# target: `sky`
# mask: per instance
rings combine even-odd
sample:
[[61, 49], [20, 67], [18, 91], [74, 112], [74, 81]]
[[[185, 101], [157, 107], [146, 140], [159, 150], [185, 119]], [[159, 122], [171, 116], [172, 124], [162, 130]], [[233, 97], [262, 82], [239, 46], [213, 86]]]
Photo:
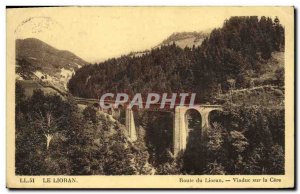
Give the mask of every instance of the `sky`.
[[141, 51], [152, 48], [160, 43], [174, 32], [206, 31], [214, 28], [221, 27], [225, 19], [233, 15], [261, 15], [276, 16], [276, 8], [264, 9], [259, 8], [250, 10], [237, 7], [233, 8], [211, 7], [202, 8], [200, 7], [65, 7], [63, 8], [41, 8], [19, 9], [9, 9], [7, 13], [7, 24], [9, 28], [14, 30], [14, 36], [21, 39], [30, 38], [37, 38], [58, 49], [70, 51], [88, 62], [95, 62], [122, 55], [127, 54], [132, 51]]

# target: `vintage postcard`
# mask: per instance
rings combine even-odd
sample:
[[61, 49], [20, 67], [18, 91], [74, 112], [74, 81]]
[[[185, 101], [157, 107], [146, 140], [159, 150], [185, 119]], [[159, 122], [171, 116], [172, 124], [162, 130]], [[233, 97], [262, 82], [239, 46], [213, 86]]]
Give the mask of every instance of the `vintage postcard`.
[[25, 7], [19, 8], [7, 7], [7, 188], [14, 188], [153, 188], [210, 189], [225, 188], [294, 188], [294, 7]]

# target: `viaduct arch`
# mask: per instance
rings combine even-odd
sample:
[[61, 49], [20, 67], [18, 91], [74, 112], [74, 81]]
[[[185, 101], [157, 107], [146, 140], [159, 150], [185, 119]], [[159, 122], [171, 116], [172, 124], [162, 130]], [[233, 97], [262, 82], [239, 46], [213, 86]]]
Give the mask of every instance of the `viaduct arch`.
[[192, 107], [181, 106], [177, 106], [175, 109], [174, 121], [173, 136], [173, 150], [174, 156], [177, 156], [180, 152], [184, 152], [186, 148], [188, 135], [187, 121], [185, 115], [187, 111], [193, 109], [199, 112], [201, 116], [201, 137], [204, 138], [207, 136], [207, 131], [210, 127], [211, 128], [209, 120], [209, 113], [214, 110], [217, 110], [222, 111], [222, 107], [218, 105], [196, 105]]

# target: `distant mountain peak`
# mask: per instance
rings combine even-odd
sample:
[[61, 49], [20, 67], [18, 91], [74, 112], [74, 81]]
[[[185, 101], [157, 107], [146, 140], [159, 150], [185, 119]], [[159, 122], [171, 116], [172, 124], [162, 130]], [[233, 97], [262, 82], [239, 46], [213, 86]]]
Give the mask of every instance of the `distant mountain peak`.
[[195, 32], [175, 32], [169, 36], [169, 37], [164, 40], [157, 46], [155, 48], [165, 45], [169, 45], [174, 43], [178, 46], [182, 48], [188, 47], [191, 48], [194, 46], [196, 47], [201, 45], [202, 41], [207, 37], [209, 36], [209, 32], [201, 32], [203, 31], [198, 32], [194, 31]]
[[[186, 47], [191, 48], [194, 46], [197, 47], [201, 45], [204, 39], [208, 37], [211, 31], [209, 28], [208, 30], [202, 31], [196, 32], [198, 31], [188, 32], [175, 32], [173, 33], [159, 44], [156, 46], [151, 49], [153, 49], [160, 48], [158, 47], [170, 45], [174, 43], [178, 46], [183, 49]], [[147, 50], [143, 51], [131, 52], [130, 51], [129, 56], [133, 57], [134, 56], [136, 57], [141, 56], [150, 52], [150, 50]]]

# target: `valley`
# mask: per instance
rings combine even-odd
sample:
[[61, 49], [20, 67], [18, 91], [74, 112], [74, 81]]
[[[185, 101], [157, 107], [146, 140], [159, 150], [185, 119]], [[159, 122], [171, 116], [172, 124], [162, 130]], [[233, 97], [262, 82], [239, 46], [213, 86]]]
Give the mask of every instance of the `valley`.
[[[148, 50], [132, 53], [94, 64], [90, 64], [68, 51], [59, 50], [38, 39], [30, 38], [16, 41], [16, 138], [16, 174], [21, 175], [45, 175], [49, 174], [70, 175], [179, 175], [224, 175], [243, 174], [248, 175], [271, 174], [281, 175], [285, 173], [284, 165], [285, 127], [284, 119], [285, 109], [284, 54], [285, 56], [284, 28], [277, 19], [263, 16], [240, 17], [234, 16], [224, 21], [223, 26], [206, 32], [185, 32], [173, 33], [158, 45]], [[95, 102], [105, 93], [148, 94], [152, 92], [161, 93], [196, 93], [195, 104], [204, 104], [203, 107], [186, 110], [180, 117], [176, 117], [176, 110], [165, 112], [154, 111], [115, 109], [110, 112], [101, 110]], [[216, 106], [218, 110], [207, 111], [201, 108]], [[219, 182], [219, 179], [207, 179], [206, 182]], [[174, 151], [177, 145], [185, 148]], [[118, 116], [113, 115], [112, 111], [118, 111]], [[130, 137], [134, 128], [134, 140]], [[175, 131], [176, 121], [180, 127]], [[35, 166], [30, 165], [34, 160]]]

